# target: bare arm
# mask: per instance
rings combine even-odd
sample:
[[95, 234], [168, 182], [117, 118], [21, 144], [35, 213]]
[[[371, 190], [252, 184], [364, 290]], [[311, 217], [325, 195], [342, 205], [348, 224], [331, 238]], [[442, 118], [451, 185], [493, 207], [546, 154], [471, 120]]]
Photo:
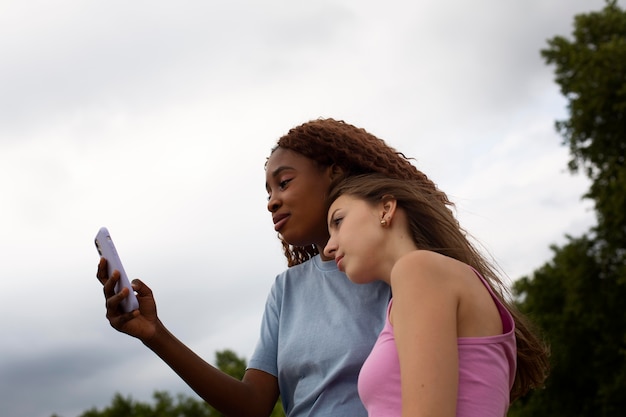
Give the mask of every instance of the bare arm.
[[457, 310], [458, 302], [455, 294], [450, 287], [445, 264], [447, 260], [430, 252], [418, 251], [399, 260], [392, 272], [391, 280], [393, 295], [391, 318], [394, 329], [401, 370], [402, 416], [407, 417], [429, 416], [452, 417], [456, 416], [456, 407], [458, 387]]
[[112, 327], [119, 331], [130, 335], [139, 339], [166, 363], [203, 399], [224, 414], [238, 417], [252, 416], [265, 417], [269, 416], [278, 397], [279, 391], [276, 377], [262, 371], [251, 369], [247, 371], [241, 381], [228, 375], [212, 366], [196, 354], [173, 335], [167, 329], [157, 317], [156, 308], [152, 292], [149, 287], [139, 280], [134, 280], [132, 284], [139, 301], [139, 309], [125, 314], [120, 307], [120, 302], [129, 294], [127, 289], [116, 295], [114, 291], [115, 284], [119, 278], [119, 274], [116, 270], [109, 280], [106, 276], [106, 260], [100, 260], [97, 277], [103, 283], [107, 310], [107, 317]]
[[278, 390], [277, 379], [273, 376], [262, 371], [253, 369], [247, 370], [242, 381], [228, 375], [210, 365], [172, 335], [166, 328], [162, 327], [151, 340], [143, 342], [162, 359], [201, 397], [208, 403], [226, 415], [237, 416], [269, 416], [278, 397]]

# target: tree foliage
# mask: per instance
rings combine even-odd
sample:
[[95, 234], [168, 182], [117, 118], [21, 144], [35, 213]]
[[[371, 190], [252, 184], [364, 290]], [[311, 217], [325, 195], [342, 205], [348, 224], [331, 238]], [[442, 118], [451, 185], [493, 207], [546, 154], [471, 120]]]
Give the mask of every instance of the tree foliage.
[[515, 282], [513, 290], [520, 306], [544, 331], [552, 351], [552, 371], [545, 388], [528, 395], [511, 408], [509, 416], [599, 416], [604, 417], [621, 416], [626, 408], [626, 316], [624, 305], [626, 298], [626, 125], [626, 12], [617, 6], [616, 1], [608, 1], [602, 11], [575, 16], [572, 41], [558, 35], [548, 41], [548, 47], [540, 52], [547, 63], [555, 66], [556, 80], [568, 102], [569, 119], [556, 121], [556, 128], [570, 149], [569, 169], [574, 173], [582, 171], [591, 179], [591, 186], [585, 197], [593, 200], [597, 223], [589, 232], [578, 238], [568, 236], [564, 247], [552, 246], [553, 259], [534, 272], [531, 277], [525, 277]]
[[[111, 404], [101, 410], [93, 408], [84, 412], [78, 417], [222, 417], [223, 415], [205, 402], [194, 396], [179, 394], [175, 397], [164, 391], [155, 391], [152, 396], [153, 402], [148, 403], [135, 400], [130, 396], [125, 397], [118, 393], [114, 394]], [[246, 360], [239, 357], [231, 350], [216, 351], [216, 365], [219, 369], [232, 376], [239, 379], [243, 378], [246, 367]], [[281, 403], [278, 401], [270, 417], [285, 417]], [[60, 417], [56, 414], [51, 417]]]
[[[556, 127], [569, 147], [571, 156], [569, 167], [575, 173], [581, 168], [592, 181], [591, 187], [586, 196], [594, 201], [598, 220], [599, 238], [605, 240], [607, 245], [626, 248], [626, 173], [625, 169], [626, 147], [626, 13], [616, 5], [616, 1], [610, 1], [602, 11], [575, 16], [573, 41], [557, 36], [548, 41], [549, 48], [540, 51], [547, 63], [555, 65], [556, 81], [568, 101], [569, 119], [556, 122]], [[624, 252], [615, 252], [609, 246], [609, 253], [601, 254], [608, 258], [611, 254], [618, 255], [618, 259], [609, 259], [615, 264], [624, 263]]]

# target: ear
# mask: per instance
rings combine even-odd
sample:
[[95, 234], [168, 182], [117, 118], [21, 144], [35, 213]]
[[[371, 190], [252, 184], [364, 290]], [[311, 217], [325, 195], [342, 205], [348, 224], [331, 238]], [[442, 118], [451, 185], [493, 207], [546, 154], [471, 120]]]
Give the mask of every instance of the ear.
[[379, 204], [379, 217], [381, 221], [385, 220], [387, 224], [390, 224], [392, 220], [395, 215], [397, 208], [397, 200], [393, 196], [389, 195], [384, 195], [381, 200]]
[[337, 181], [344, 178], [345, 174], [344, 175], [344, 170], [339, 166], [337, 164], [333, 164], [327, 168], [327, 171], [330, 177], [331, 181]]

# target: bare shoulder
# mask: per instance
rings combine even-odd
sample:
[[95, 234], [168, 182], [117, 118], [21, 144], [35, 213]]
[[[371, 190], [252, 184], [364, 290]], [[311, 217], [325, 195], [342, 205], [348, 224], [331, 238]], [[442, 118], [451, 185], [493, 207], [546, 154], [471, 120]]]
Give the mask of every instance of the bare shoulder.
[[467, 265], [454, 259], [432, 251], [422, 250], [417, 250], [409, 253], [398, 259], [391, 271], [391, 285], [396, 288], [411, 289], [415, 291], [429, 291], [444, 290], [450, 294], [455, 293], [458, 289], [459, 281], [459, 277], [471, 272]]
[[433, 251], [423, 250], [417, 250], [409, 253], [397, 260], [391, 272], [392, 279], [403, 280], [410, 276], [419, 279], [435, 279], [440, 280], [470, 273], [471, 271], [467, 265], [457, 260]]
[[[438, 315], [442, 316], [447, 311], [455, 311], [456, 333], [458, 337], [475, 337], [495, 335], [502, 333], [502, 326], [500, 316], [495, 303], [488, 290], [468, 264], [434, 252], [421, 250], [408, 253], [397, 261], [391, 273], [391, 283], [394, 300], [394, 309], [399, 305], [413, 305], [413, 310], [423, 308], [426, 312], [438, 311]], [[423, 317], [432, 317], [431, 313]]]
[[427, 250], [416, 250], [409, 252], [397, 260], [396, 265], [400, 266], [404, 264], [414, 265], [419, 264], [423, 266], [427, 266], [430, 265], [435, 266], [438, 264], [451, 262], [459, 262], [451, 258], [433, 251]]
[[[437, 317], [436, 324], [441, 328], [448, 325], [456, 328], [456, 313], [462, 291], [459, 288], [457, 276], [463, 273], [461, 269], [470, 269], [462, 263], [452, 258], [430, 251], [418, 250], [407, 253], [397, 260], [391, 272], [390, 281], [394, 301], [391, 313], [392, 324], [402, 326], [402, 319], [409, 317], [413, 326], [427, 326], [436, 325], [432, 317]], [[424, 319], [428, 322], [421, 323]]]
[[452, 264], [455, 260], [434, 252], [423, 250], [416, 250], [405, 255], [398, 259], [391, 270], [391, 284], [394, 286], [404, 286], [408, 285], [413, 287], [432, 284], [435, 279], [438, 285], [443, 284], [442, 278], [447, 277], [453, 268]]

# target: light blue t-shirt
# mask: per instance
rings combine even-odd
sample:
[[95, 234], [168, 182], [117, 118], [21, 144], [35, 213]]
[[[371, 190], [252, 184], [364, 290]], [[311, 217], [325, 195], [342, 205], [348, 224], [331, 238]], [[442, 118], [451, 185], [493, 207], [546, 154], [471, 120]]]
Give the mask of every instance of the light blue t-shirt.
[[370, 284], [353, 284], [343, 273], [338, 270], [334, 261], [323, 262], [319, 255], [304, 263], [290, 268], [278, 275], [266, 302], [260, 337], [253, 355], [248, 364], [248, 368], [258, 369], [277, 376], [285, 413], [290, 417], [349, 417], [368, 416], [357, 394], [357, 381], [360, 368], [371, 350], [384, 324], [390, 293], [389, 287], [380, 281]]

